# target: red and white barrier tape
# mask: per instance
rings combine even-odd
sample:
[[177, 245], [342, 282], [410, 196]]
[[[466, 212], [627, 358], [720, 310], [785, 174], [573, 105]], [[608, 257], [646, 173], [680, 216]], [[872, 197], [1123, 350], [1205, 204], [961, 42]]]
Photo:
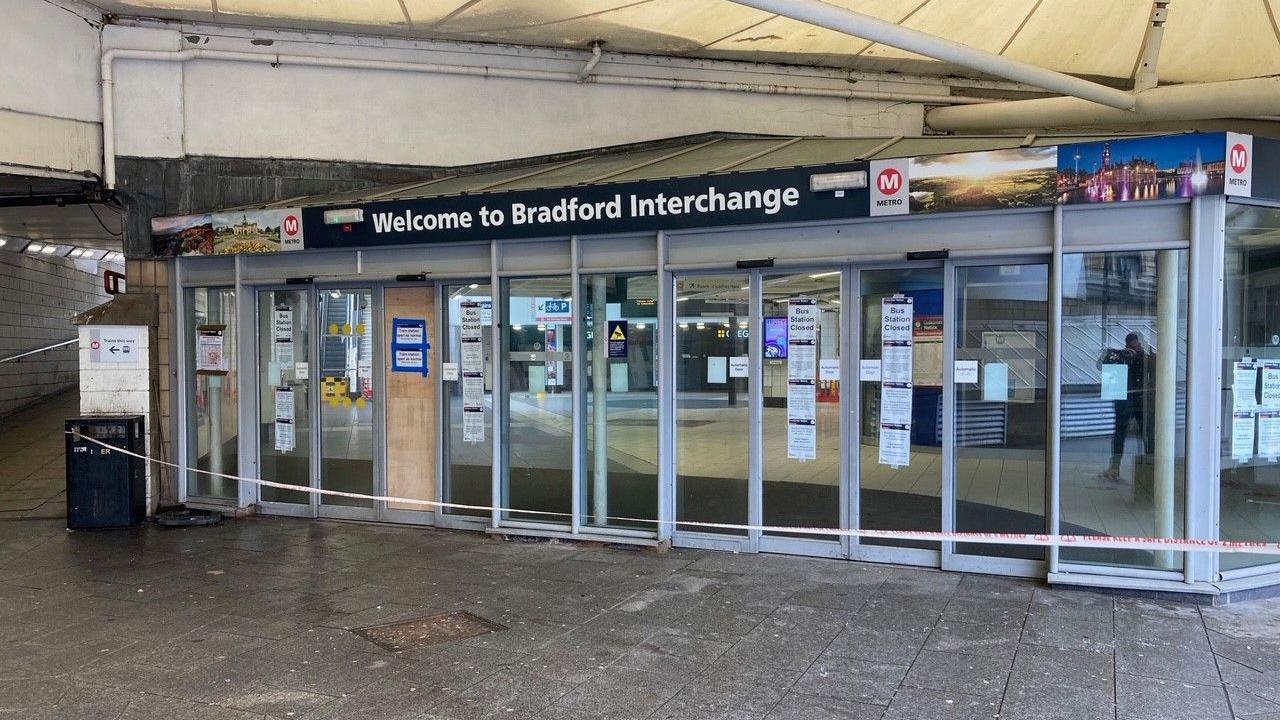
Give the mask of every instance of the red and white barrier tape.
[[[1131, 536], [1095, 536], [1091, 535], [897, 530], [847, 529], [706, 522], [686, 520], [661, 520], [620, 516], [606, 516], [609, 521], [699, 528], [712, 530], [759, 531], [768, 534], [797, 534], [836, 537], [853, 537], [918, 541], [957, 542], [976, 544], [1073, 547], [1140, 550], [1229, 552], [1271, 555], [1280, 555], [1280, 542], [1242, 541], [1177, 538], [1154, 538]], [[295, 485], [185, 467], [190, 472], [284, 490], [379, 502], [417, 505], [432, 508], [509, 513], [569, 518], [571, 513], [455, 503], [391, 496], [356, 493]], [[156, 459], [102, 442], [93, 438], [67, 431], [71, 435], [123, 454], [180, 470], [184, 468], [176, 463]]]

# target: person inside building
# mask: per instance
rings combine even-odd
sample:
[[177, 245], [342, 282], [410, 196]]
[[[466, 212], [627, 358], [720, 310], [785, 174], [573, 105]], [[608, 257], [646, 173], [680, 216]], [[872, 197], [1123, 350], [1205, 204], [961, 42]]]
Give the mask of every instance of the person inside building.
[[1107, 349], [1097, 363], [1100, 370], [1109, 365], [1124, 365], [1127, 389], [1121, 397], [1113, 399], [1115, 419], [1111, 444], [1111, 454], [1109, 467], [1099, 474], [1099, 478], [1108, 482], [1121, 482], [1121, 469], [1130, 423], [1136, 423], [1138, 435], [1142, 440], [1145, 454], [1148, 434], [1145, 421], [1146, 379], [1154, 359], [1154, 354], [1148, 351], [1142, 335], [1137, 332], [1129, 332], [1125, 338], [1125, 347]]

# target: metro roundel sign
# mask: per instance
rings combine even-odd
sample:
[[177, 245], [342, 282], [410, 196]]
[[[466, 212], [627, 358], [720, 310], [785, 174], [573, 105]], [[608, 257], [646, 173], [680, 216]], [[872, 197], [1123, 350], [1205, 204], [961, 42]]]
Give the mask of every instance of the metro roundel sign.
[[283, 220], [282, 227], [286, 235], [291, 236], [297, 235], [300, 229], [300, 223], [298, 217], [294, 215], [288, 215]]
[[877, 175], [876, 182], [877, 189], [884, 195], [896, 195], [903, 187], [902, 174], [895, 168], [890, 167], [884, 169]]
[[1232, 170], [1238, 174], [1244, 173], [1248, 169], [1249, 157], [1249, 152], [1242, 143], [1236, 143], [1230, 148], [1228, 159]]

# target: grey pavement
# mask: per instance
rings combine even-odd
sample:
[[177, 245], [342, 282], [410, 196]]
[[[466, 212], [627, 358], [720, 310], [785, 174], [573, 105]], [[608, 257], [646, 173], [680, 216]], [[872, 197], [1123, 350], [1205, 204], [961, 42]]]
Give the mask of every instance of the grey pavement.
[[[1040, 582], [827, 560], [676, 550], [665, 553], [552, 543], [510, 542], [473, 533], [279, 518], [247, 518], [210, 528], [68, 533], [57, 520], [0, 521], [0, 718], [346, 719], [350, 718], [595, 720], [609, 718], [780, 720], [973, 718], [1091, 720], [1280, 719], [1280, 600], [1262, 600], [1214, 609], [1048, 587]], [[395, 654], [372, 644], [348, 629], [463, 608], [509, 628], [492, 634]]]

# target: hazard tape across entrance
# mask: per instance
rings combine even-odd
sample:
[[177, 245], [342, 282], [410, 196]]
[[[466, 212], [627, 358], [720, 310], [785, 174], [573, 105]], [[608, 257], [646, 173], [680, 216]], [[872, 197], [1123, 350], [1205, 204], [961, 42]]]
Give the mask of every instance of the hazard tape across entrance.
[[[919, 541], [960, 542], [974, 544], [1044, 546], [1144, 550], [1228, 552], [1270, 555], [1280, 555], [1280, 542], [1240, 541], [1176, 538], [1156, 538], [1121, 536], [1060, 535], [1024, 533], [956, 532], [901, 530], [841, 529], [794, 526], [756, 525], [609, 516], [610, 521], [672, 525], [716, 530], [757, 531], [770, 534], [786, 533], [838, 537], [852, 537]], [[68, 434], [123, 454], [168, 467], [278, 489], [379, 502], [409, 504], [432, 508], [512, 513], [564, 518], [571, 517], [571, 513], [452, 503], [419, 499], [356, 493], [301, 486], [191, 468], [184, 468], [178, 464], [152, 458], [67, 430]]]

